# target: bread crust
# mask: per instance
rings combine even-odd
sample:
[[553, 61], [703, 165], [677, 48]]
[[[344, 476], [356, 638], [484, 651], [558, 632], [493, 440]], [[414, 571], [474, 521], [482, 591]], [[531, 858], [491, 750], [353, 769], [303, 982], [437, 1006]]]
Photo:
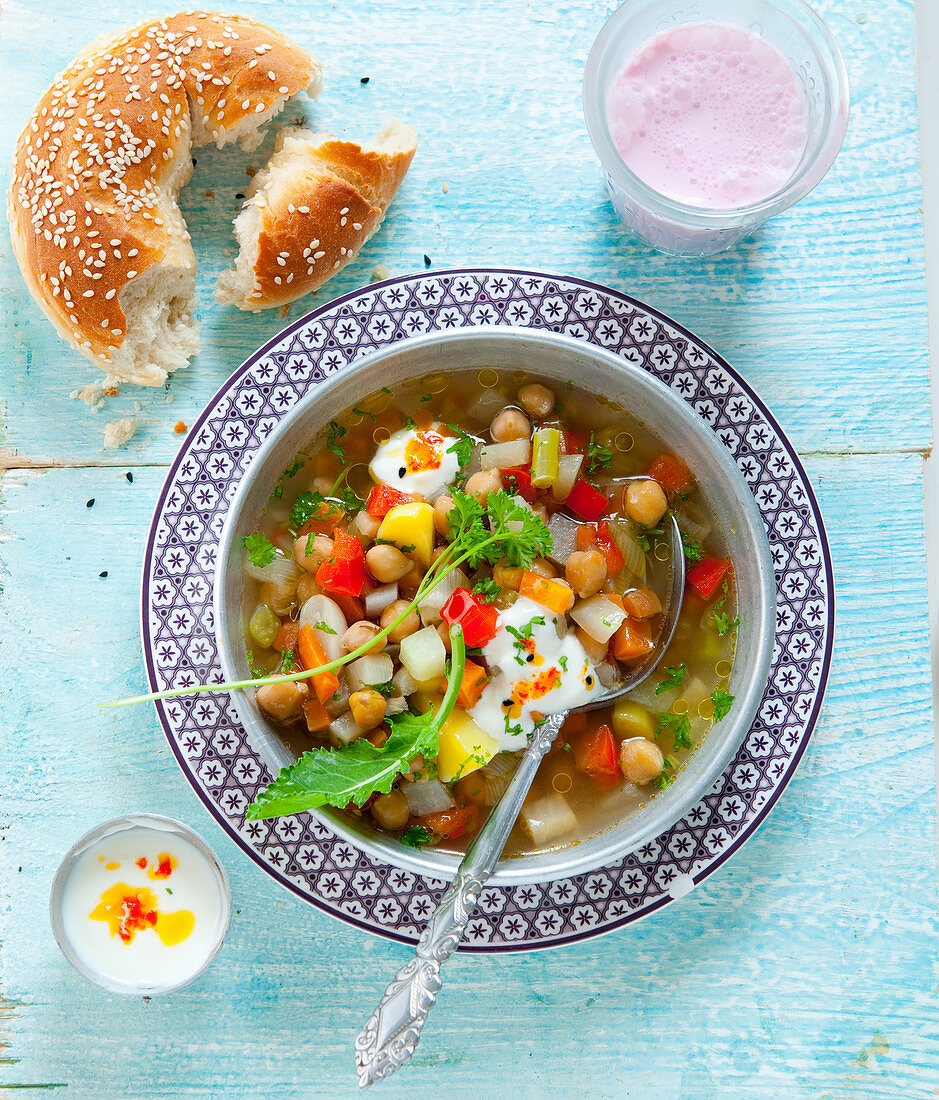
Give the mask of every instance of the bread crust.
[[378, 135], [372, 147], [292, 128], [282, 132], [272, 161], [254, 180], [245, 211], [254, 207], [259, 214], [238, 233], [243, 252], [249, 245], [246, 235], [253, 235], [250, 246], [257, 249], [249, 272], [225, 272], [220, 281], [218, 299], [252, 311], [284, 305], [318, 289], [339, 270], [353, 260], [364, 243], [376, 232], [410, 165], [418, 143], [415, 129], [393, 121]]
[[[175, 199], [191, 172], [190, 144], [227, 143], [255, 129], [252, 120], [264, 121], [291, 96], [305, 88], [318, 92], [319, 62], [280, 33], [250, 19], [213, 12], [189, 12], [149, 21], [88, 48], [57, 78], [38, 103], [17, 144], [8, 199], [8, 216], [15, 255], [31, 293], [61, 336], [111, 374], [127, 335], [127, 320], [120, 299], [121, 292], [157, 263], [179, 272], [187, 286], [195, 273], [195, 258]], [[156, 384], [165, 378], [165, 370], [142, 366], [135, 380]]]

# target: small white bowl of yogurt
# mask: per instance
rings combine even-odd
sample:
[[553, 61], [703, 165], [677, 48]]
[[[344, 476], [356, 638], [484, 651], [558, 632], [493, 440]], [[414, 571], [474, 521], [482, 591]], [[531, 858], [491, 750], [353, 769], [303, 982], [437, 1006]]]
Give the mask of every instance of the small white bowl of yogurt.
[[605, 170], [611, 199], [622, 221], [660, 251], [683, 255], [706, 255], [732, 247], [763, 222], [804, 198], [827, 173], [845, 138], [849, 108], [848, 78], [838, 46], [818, 16], [801, 0], [703, 0], [690, 9], [669, 0], [626, 0], [605, 23], [589, 55], [584, 76], [584, 109], [588, 132]]
[[231, 898], [228, 880], [213, 851], [200, 836], [178, 821], [157, 815], [133, 814], [104, 822], [83, 836], [64, 856], [53, 879], [50, 895], [50, 918], [56, 941], [68, 961], [86, 978], [109, 991], [127, 995], [152, 995], [178, 989], [202, 973], [216, 955], [227, 935], [231, 914]]

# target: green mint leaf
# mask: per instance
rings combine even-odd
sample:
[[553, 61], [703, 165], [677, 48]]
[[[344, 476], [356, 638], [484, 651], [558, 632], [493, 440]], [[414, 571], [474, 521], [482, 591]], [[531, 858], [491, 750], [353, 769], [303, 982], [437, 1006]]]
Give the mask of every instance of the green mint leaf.
[[258, 533], [243, 537], [243, 542], [248, 554], [251, 564], [257, 567], [262, 568], [272, 563], [276, 557], [275, 547], [265, 535]]

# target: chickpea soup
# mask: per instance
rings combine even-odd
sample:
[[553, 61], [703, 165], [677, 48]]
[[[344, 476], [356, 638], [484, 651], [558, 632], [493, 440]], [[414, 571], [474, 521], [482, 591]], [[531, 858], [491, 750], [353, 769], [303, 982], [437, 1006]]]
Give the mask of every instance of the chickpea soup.
[[[540, 769], [506, 850], [509, 855], [567, 844], [610, 827], [635, 812], [673, 781], [713, 723], [725, 717], [734, 699], [727, 693], [736, 628], [733, 568], [691, 469], [621, 408], [570, 383], [549, 384], [530, 374], [490, 369], [436, 374], [371, 393], [324, 428], [282, 473], [256, 531], [246, 535], [244, 618], [249, 659], [257, 685], [256, 702], [298, 757], [249, 807], [248, 817], [270, 817], [328, 805], [357, 816], [411, 846], [460, 850], [500, 798], [535, 727], [549, 714], [572, 711]], [[592, 701], [658, 649], [671, 573], [670, 548], [663, 523], [671, 510], [682, 531], [687, 583], [675, 634], [650, 679], [611, 705], [592, 707]]]

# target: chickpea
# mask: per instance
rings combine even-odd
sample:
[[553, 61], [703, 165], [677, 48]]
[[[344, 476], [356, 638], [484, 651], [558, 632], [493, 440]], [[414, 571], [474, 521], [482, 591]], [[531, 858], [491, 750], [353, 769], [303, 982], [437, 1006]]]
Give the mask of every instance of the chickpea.
[[299, 717], [302, 711], [302, 706], [309, 693], [309, 686], [303, 681], [294, 682], [293, 681], [261, 685], [256, 692], [256, 700], [260, 708], [277, 721], [287, 723]]
[[416, 562], [410, 561], [408, 570], [398, 581], [400, 592], [413, 595], [417, 590], [426, 573]]
[[349, 698], [350, 711], [357, 725], [364, 730], [369, 730], [380, 724], [384, 719], [386, 707], [385, 698], [376, 690], [369, 688], [352, 693]]
[[519, 410], [515, 408], [507, 408], [498, 413], [492, 421], [490, 430], [493, 440], [497, 442], [504, 442], [529, 438], [531, 434], [531, 424], [527, 417]]
[[379, 584], [387, 584], [399, 580], [413, 567], [413, 562], [394, 546], [380, 544], [370, 548], [365, 555], [365, 560], [368, 570]]
[[529, 568], [529, 571], [543, 577], [549, 579], [553, 579], [557, 577], [557, 571], [553, 564], [543, 558], [538, 558], [533, 560]]
[[628, 781], [639, 784], [648, 782], [660, 774], [664, 765], [663, 755], [658, 746], [642, 737], [629, 739], [623, 742], [620, 750], [621, 764], [624, 774]]
[[449, 530], [448, 515], [454, 504], [451, 494], [443, 494], [435, 500], [433, 507], [434, 513], [434, 522], [437, 533], [443, 538], [449, 539]]
[[643, 526], [654, 527], [663, 516], [667, 508], [667, 499], [664, 491], [657, 481], [650, 479], [640, 482], [634, 482], [627, 486], [624, 496], [624, 507], [628, 517]]
[[[393, 643], [399, 643], [405, 638], [416, 632], [420, 626], [420, 619], [416, 612], [411, 611], [404, 620], [389, 633], [388, 640]], [[406, 611], [409, 605], [409, 601], [400, 599], [391, 604], [381, 613], [380, 623], [382, 630], [387, 627]]]
[[493, 580], [503, 588], [518, 592], [523, 571], [520, 567], [515, 567], [499, 564], [494, 567], [493, 574]]
[[[347, 628], [341, 639], [341, 644], [345, 652], [351, 652], [364, 645], [379, 632], [379, 626], [367, 620], [360, 620]], [[375, 655], [384, 651], [386, 639], [382, 638], [378, 641], [366, 652], [370, 655]]]
[[530, 384], [521, 388], [518, 394], [519, 402], [528, 414], [537, 418], [542, 419], [548, 416], [555, 406], [556, 400], [552, 391], [540, 384]]
[[312, 482], [313, 490], [325, 496], [329, 495], [333, 487], [334, 478], [330, 475], [328, 476], [319, 476], [314, 478]]
[[432, 553], [432, 563], [436, 563], [440, 558], [446, 554], [449, 548], [448, 546], [437, 546]]
[[301, 568], [311, 573], [315, 573], [321, 564], [329, 558], [333, 551], [333, 540], [324, 535], [316, 535], [311, 539], [309, 535], [302, 535], [295, 540], [293, 548], [294, 559]]
[[410, 817], [410, 808], [407, 800], [400, 790], [396, 789], [377, 797], [370, 807], [371, 815], [381, 827], [390, 831], [396, 831], [405, 827]]
[[577, 596], [584, 599], [596, 594], [607, 577], [607, 568], [605, 559], [599, 551], [594, 550], [575, 551], [569, 557], [565, 565], [565, 578]]
[[485, 471], [480, 471], [472, 475], [467, 481], [465, 487], [465, 493], [475, 497], [479, 504], [485, 506], [489, 492], [500, 490], [502, 486], [501, 474], [498, 469], [493, 468]]
[[452, 645], [449, 632], [449, 625], [445, 622], [441, 622], [436, 627], [438, 635], [439, 635], [443, 643], [447, 653], [451, 652]]

